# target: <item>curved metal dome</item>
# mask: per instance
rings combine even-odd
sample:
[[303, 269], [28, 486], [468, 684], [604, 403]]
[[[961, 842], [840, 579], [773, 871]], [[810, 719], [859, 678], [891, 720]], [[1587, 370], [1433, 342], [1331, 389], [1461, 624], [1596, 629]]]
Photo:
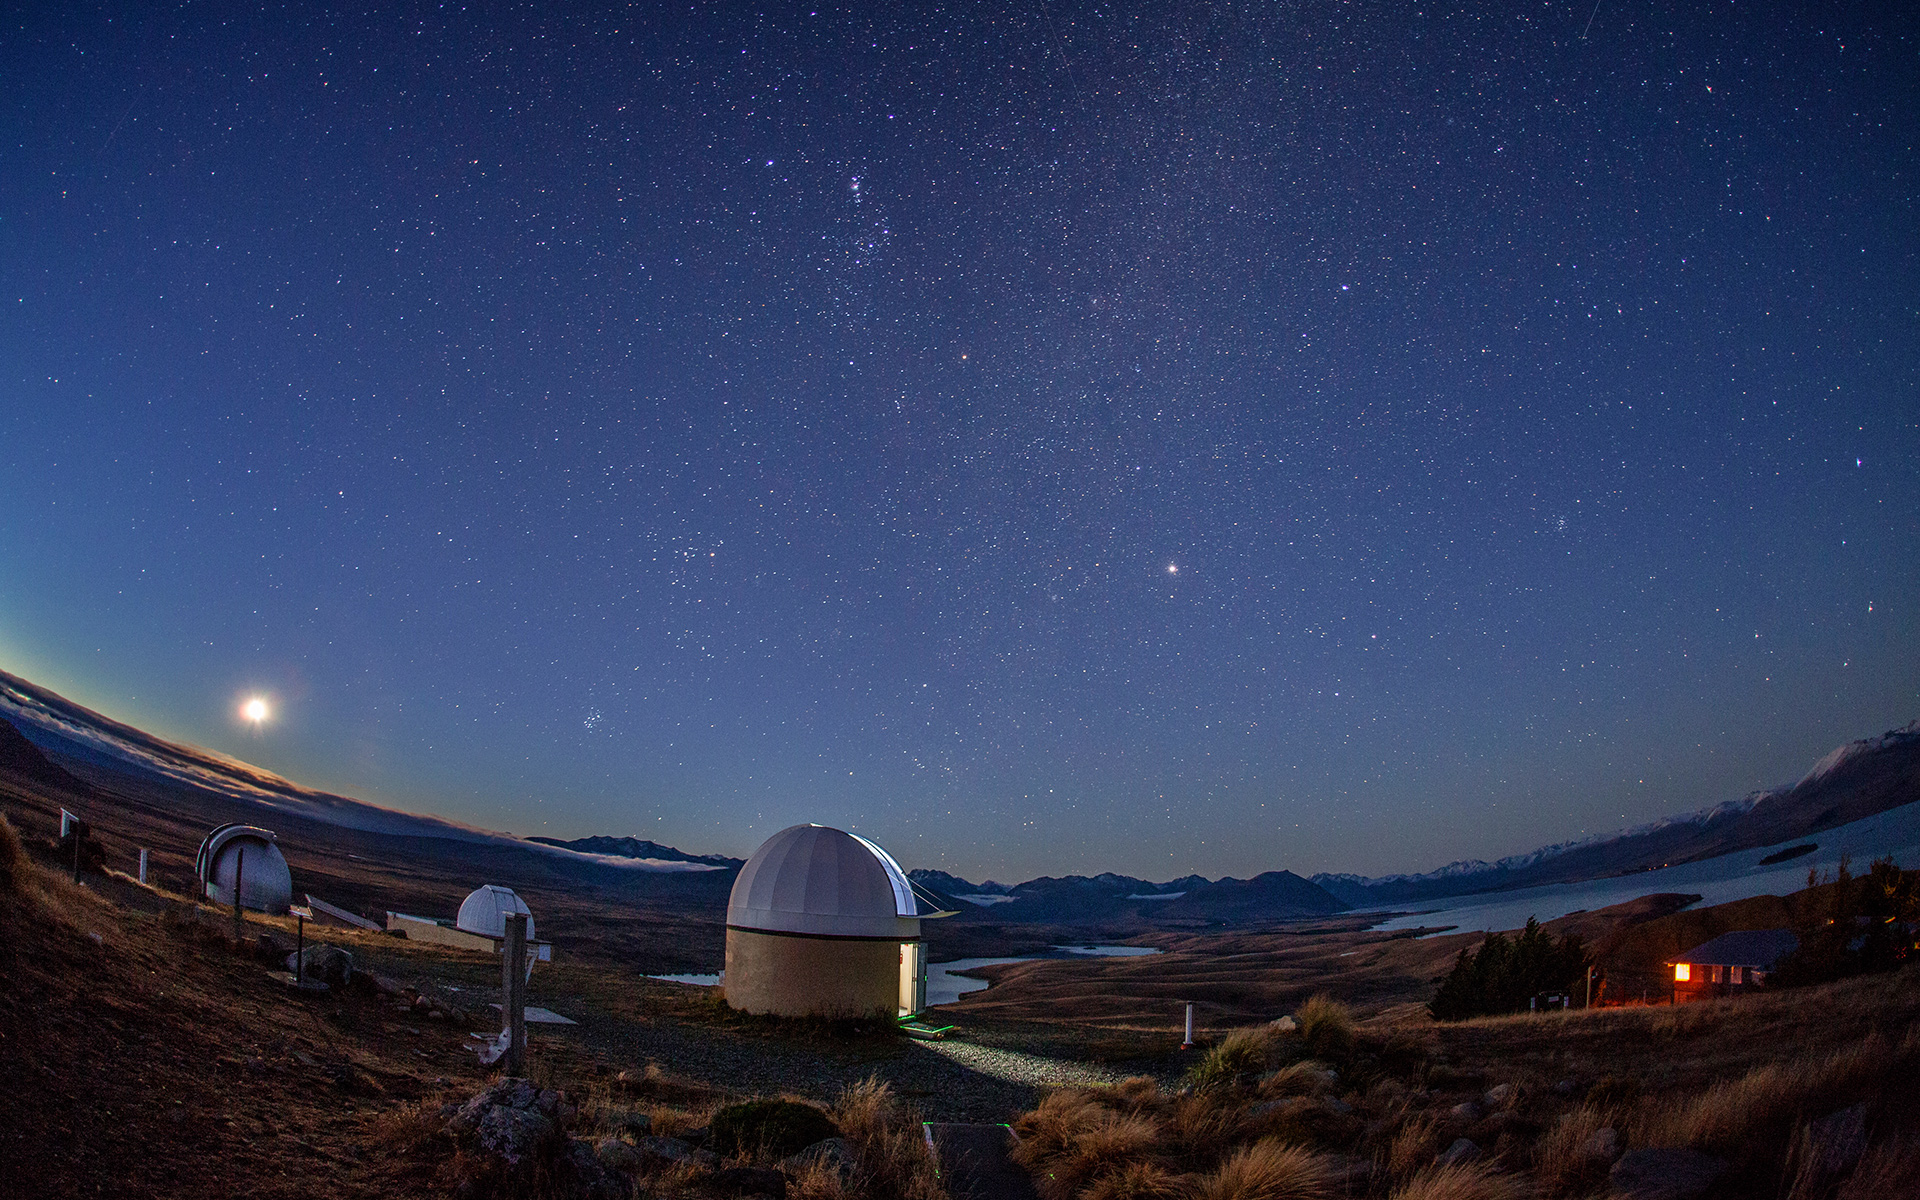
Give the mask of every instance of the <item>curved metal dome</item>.
[[809, 824], [790, 827], [771, 836], [743, 866], [730, 894], [727, 923], [735, 928], [834, 937], [917, 938], [919, 915], [910, 884], [901, 868], [884, 850], [864, 838], [824, 826]]
[[523, 900], [509, 888], [497, 885], [483, 885], [467, 895], [457, 914], [456, 927], [465, 932], [496, 938], [505, 938], [505, 915], [516, 912], [528, 914], [526, 936], [530, 942], [534, 937], [534, 923], [530, 910]]
[[270, 913], [282, 913], [292, 901], [291, 871], [272, 831], [257, 827], [231, 823], [217, 827], [204, 839], [196, 855], [196, 870], [204, 895], [221, 905], [232, 905], [235, 876], [239, 873], [242, 907]]

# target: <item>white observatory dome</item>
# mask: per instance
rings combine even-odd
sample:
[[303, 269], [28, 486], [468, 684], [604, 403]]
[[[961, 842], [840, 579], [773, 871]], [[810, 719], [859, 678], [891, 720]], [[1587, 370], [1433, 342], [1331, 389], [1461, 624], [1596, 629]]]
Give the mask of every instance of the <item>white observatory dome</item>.
[[458, 912], [456, 926], [459, 930], [487, 937], [505, 938], [505, 918], [508, 913], [527, 913], [526, 936], [530, 942], [534, 937], [534, 922], [528, 906], [511, 888], [495, 885], [483, 885], [467, 895]]
[[824, 826], [809, 824], [790, 827], [771, 836], [742, 867], [730, 894], [726, 924], [738, 929], [845, 938], [918, 938], [919, 914], [906, 874], [884, 850], [864, 838]]
[[278, 847], [274, 832], [262, 828], [230, 823], [210, 831], [197, 852], [196, 867], [204, 895], [221, 905], [232, 905], [236, 873], [239, 877], [242, 907], [275, 914], [284, 912], [292, 900], [292, 883], [289, 865]]

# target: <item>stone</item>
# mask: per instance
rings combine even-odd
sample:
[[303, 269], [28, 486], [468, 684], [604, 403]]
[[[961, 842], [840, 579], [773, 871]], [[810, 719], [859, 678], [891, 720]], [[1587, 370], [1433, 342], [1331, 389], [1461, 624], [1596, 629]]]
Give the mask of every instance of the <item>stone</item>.
[[690, 1164], [711, 1168], [719, 1165], [719, 1156], [709, 1151], [697, 1148], [678, 1138], [657, 1136], [648, 1136], [636, 1140], [633, 1145], [645, 1166]]
[[1643, 1148], [1627, 1152], [1612, 1167], [1609, 1181], [1618, 1200], [1693, 1200], [1705, 1194], [1727, 1169], [1725, 1161], [1691, 1150], [1674, 1148]]
[[346, 987], [353, 975], [352, 957], [349, 953], [336, 947], [320, 944], [310, 944], [297, 954], [287, 954], [285, 961], [286, 970], [298, 976], [321, 981], [334, 988]]
[[1458, 1139], [1436, 1157], [1435, 1164], [1439, 1166], [1449, 1166], [1470, 1163], [1482, 1158], [1482, 1152], [1479, 1146], [1469, 1139], [1464, 1137]]
[[555, 1174], [568, 1184], [564, 1192], [580, 1200], [630, 1200], [633, 1193], [632, 1181], [623, 1174], [605, 1169], [594, 1148], [581, 1139], [569, 1137], [565, 1152], [557, 1161]]
[[1276, 1033], [1289, 1033], [1297, 1031], [1298, 1025], [1294, 1017], [1287, 1015], [1270, 1022], [1270, 1026]]
[[710, 1186], [723, 1193], [737, 1195], [765, 1195], [784, 1200], [787, 1187], [787, 1177], [777, 1170], [747, 1166], [736, 1166], [717, 1171], [707, 1180]]
[[1448, 1111], [1450, 1117], [1458, 1121], [1469, 1123], [1477, 1122], [1483, 1117], [1484, 1111], [1476, 1101], [1469, 1100], [1451, 1107]]
[[602, 1127], [614, 1134], [635, 1137], [649, 1136], [652, 1131], [652, 1118], [645, 1112], [628, 1108], [615, 1107], [605, 1110], [601, 1118]]
[[834, 1170], [844, 1180], [851, 1178], [859, 1168], [858, 1158], [847, 1141], [839, 1137], [832, 1137], [816, 1142], [780, 1162], [781, 1169], [790, 1172], [797, 1172], [805, 1169], [817, 1162], [822, 1163]]
[[642, 1164], [642, 1159], [639, 1153], [632, 1145], [617, 1137], [610, 1136], [601, 1138], [594, 1146], [595, 1155], [603, 1167], [612, 1170], [630, 1173], [639, 1169]]
[[1514, 1085], [1510, 1083], [1503, 1083], [1488, 1090], [1482, 1098], [1482, 1104], [1489, 1109], [1498, 1109], [1506, 1106], [1513, 1098], [1515, 1091]]
[[556, 1132], [554, 1121], [534, 1108], [520, 1109], [500, 1104], [487, 1109], [475, 1124], [474, 1137], [480, 1148], [493, 1154], [514, 1166], [537, 1155]]
[[1577, 1081], [1569, 1078], [1558, 1081], [1551, 1086], [1556, 1095], [1569, 1096], [1578, 1091], [1579, 1085]]
[[1586, 1161], [1611, 1163], [1620, 1156], [1622, 1148], [1619, 1134], [1613, 1127], [1602, 1127], [1587, 1137], [1580, 1147], [1580, 1157]]
[[1350, 1115], [1353, 1111], [1352, 1105], [1336, 1097], [1329, 1096], [1323, 1099], [1321, 1103], [1326, 1109], [1340, 1115]]

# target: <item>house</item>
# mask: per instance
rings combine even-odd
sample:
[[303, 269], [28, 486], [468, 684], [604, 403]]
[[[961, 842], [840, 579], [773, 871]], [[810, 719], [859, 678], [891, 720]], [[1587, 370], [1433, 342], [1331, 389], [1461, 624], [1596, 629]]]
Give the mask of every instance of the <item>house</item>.
[[1780, 959], [1798, 947], [1798, 941], [1793, 932], [1787, 929], [1729, 932], [1678, 955], [1667, 963], [1672, 969], [1673, 1000], [1677, 1003], [1737, 994], [1761, 985]]

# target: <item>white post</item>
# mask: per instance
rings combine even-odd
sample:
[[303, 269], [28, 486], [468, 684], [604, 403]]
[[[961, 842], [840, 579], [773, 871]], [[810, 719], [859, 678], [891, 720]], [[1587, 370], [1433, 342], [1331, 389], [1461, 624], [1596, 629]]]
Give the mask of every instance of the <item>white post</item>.
[[142, 847], [139, 851], [138, 874], [139, 884], [146, 885], [148, 881], [149, 849]]
[[1185, 1004], [1185, 1033], [1181, 1049], [1191, 1049], [1194, 1045], [1194, 1005], [1191, 1001]]
[[65, 840], [77, 818], [63, 807], [60, 811], [60, 839]]

